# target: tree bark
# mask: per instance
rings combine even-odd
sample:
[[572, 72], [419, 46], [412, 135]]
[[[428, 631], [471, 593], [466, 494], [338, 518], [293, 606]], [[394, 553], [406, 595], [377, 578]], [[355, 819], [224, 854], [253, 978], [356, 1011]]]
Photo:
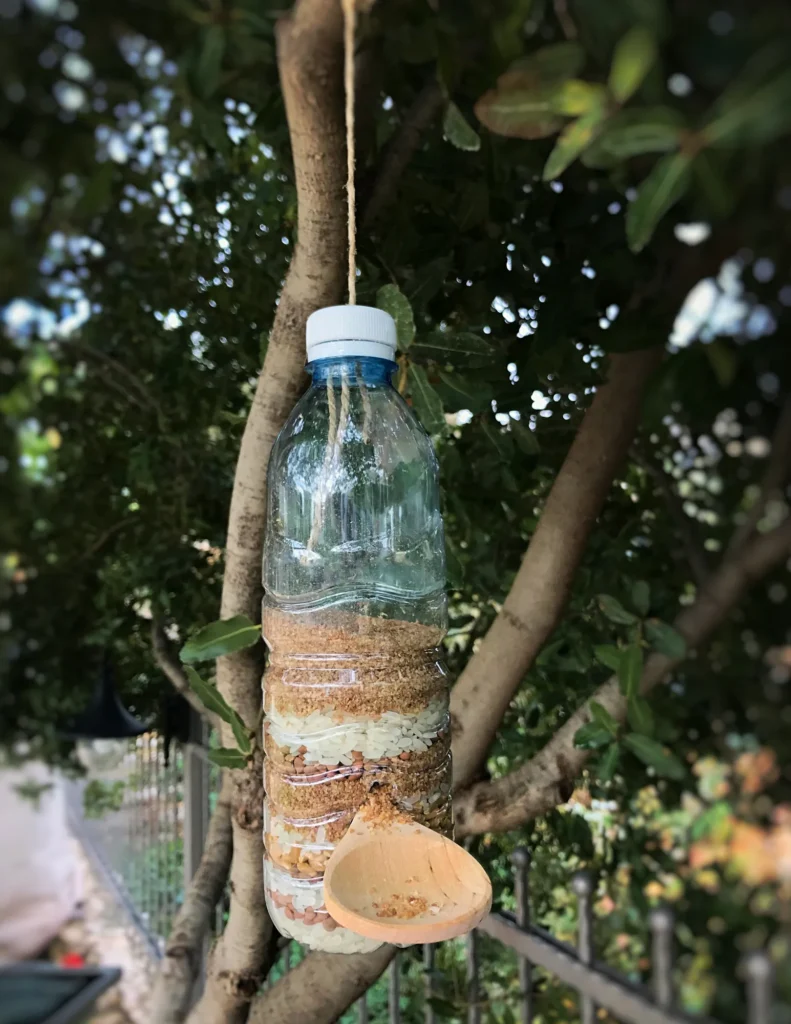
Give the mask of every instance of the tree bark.
[[[244, 432], [232, 492], [226, 548], [221, 618], [243, 613], [256, 620], [260, 618], [262, 552], [266, 510], [266, 468], [272, 444], [299, 395], [303, 381], [305, 322], [314, 309], [338, 303], [343, 297], [345, 252], [345, 154], [342, 85], [342, 24], [340, 4], [323, 0], [299, 0], [291, 13], [280, 19], [277, 28], [278, 62], [293, 152], [298, 202], [298, 238], [278, 306], [263, 367]], [[249, 1002], [259, 988], [271, 926], [265, 909], [262, 873], [262, 786], [260, 758], [248, 771], [236, 773], [232, 805], [233, 857], [230, 874], [231, 902], [228, 923], [212, 954], [204, 994], [188, 1020], [194, 1024], [233, 1024], [246, 1018]], [[217, 678], [220, 691], [251, 728], [258, 718], [261, 704], [261, 655], [251, 650], [217, 660]]]
[[345, 1009], [367, 990], [386, 968], [396, 951], [393, 946], [384, 946], [372, 953], [342, 956], [324, 953], [312, 953], [296, 967], [289, 972], [272, 988], [258, 996], [252, 1005], [249, 1020], [250, 1024], [318, 1024], [336, 1020]]
[[[599, 701], [620, 724], [626, 720], [626, 703], [616, 677], [612, 677], [595, 691], [591, 698], [574, 713], [538, 754], [520, 768], [499, 780], [474, 786], [454, 801], [457, 837], [493, 831], [507, 831], [518, 827], [567, 800], [573, 781], [589, 756], [589, 752], [574, 747], [574, 734], [591, 719], [590, 700]], [[725, 558], [717, 572], [700, 592], [696, 601], [677, 616], [673, 626], [686, 638], [688, 648], [699, 648], [726, 619], [748, 588], [791, 553], [791, 518], [767, 534], [757, 536], [732, 555]], [[673, 659], [654, 653], [647, 659], [641, 679], [641, 692], [646, 695], [685, 659]]]
[[190, 887], [189, 896], [180, 909], [172, 925], [160, 970], [155, 983], [150, 1010], [150, 1018], [157, 1024], [180, 1024], [188, 1012], [192, 993], [202, 965], [202, 947], [218, 902], [223, 892], [231, 859], [232, 837], [230, 817], [231, 779], [226, 775], [209, 825], [201, 861]]
[[451, 694], [451, 712], [453, 727], [454, 786], [459, 790], [470, 783], [480, 767], [506, 709], [529, 667], [558, 623], [569, 596], [574, 576], [588, 539], [617, 472], [629, 450], [639, 419], [642, 396], [649, 377], [662, 358], [662, 350], [651, 349], [612, 356], [608, 381], [601, 386], [589, 408], [548, 497], [543, 513], [504, 605], [476, 652], [467, 664]]

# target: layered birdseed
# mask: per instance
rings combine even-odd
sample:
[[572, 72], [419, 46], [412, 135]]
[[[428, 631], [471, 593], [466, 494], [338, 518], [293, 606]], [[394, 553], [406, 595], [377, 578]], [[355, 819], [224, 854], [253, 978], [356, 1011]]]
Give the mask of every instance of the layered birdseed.
[[420, 772], [379, 768], [352, 767], [300, 775], [283, 776], [267, 761], [265, 769], [265, 787], [274, 813], [291, 818], [313, 818], [336, 811], [360, 809], [372, 787], [382, 787], [398, 807], [432, 828], [449, 815], [449, 803], [451, 784], [451, 764], [449, 755], [444, 762], [435, 768]]
[[380, 946], [381, 942], [368, 939], [340, 926], [329, 914], [324, 903], [322, 879], [297, 881], [275, 868], [265, 859], [264, 866], [265, 898], [270, 917], [280, 933], [310, 948], [339, 953], [360, 953], [371, 952]]
[[[339, 929], [316, 899], [306, 902], [308, 891], [321, 901], [321, 881], [328, 862], [356, 812], [375, 794], [370, 805], [418, 822], [444, 835], [452, 836], [451, 773], [447, 674], [439, 648], [441, 629], [407, 621], [322, 612], [320, 618], [286, 614], [268, 607], [264, 614], [264, 634], [272, 652], [264, 683], [267, 812], [265, 822], [265, 841], [273, 885], [267, 882], [267, 897], [274, 922], [281, 932], [309, 946], [330, 951], [357, 952], [377, 946]], [[304, 887], [289, 891], [289, 884]]]
[[271, 649], [269, 664], [265, 678], [265, 709], [268, 716], [308, 718], [314, 711], [327, 716], [355, 716], [371, 720], [389, 711], [418, 717], [436, 700], [447, 699], [448, 680], [439, 645], [442, 634], [438, 628], [403, 621], [338, 614], [334, 617], [340, 625], [312, 625], [295, 616], [268, 609], [264, 615], [264, 634]]

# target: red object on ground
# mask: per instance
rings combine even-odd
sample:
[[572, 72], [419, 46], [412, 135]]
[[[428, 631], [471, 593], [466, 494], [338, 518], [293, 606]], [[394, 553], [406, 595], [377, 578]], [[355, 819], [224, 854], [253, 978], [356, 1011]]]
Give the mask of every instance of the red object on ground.
[[59, 961], [60, 965], [67, 968], [81, 968], [85, 966], [85, 960], [79, 953], [71, 952], [63, 955]]

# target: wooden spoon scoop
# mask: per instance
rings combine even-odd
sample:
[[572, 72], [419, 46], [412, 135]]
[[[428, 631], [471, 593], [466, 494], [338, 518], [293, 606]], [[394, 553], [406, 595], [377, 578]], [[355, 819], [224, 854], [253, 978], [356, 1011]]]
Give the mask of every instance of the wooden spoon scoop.
[[465, 934], [474, 928], [489, 912], [492, 900], [491, 883], [481, 865], [460, 846], [418, 823], [399, 821], [382, 824], [369, 820], [364, 806], [354, 818], [349, 829], [329, 859], [324, 876], [324, 900], [329, 914], [340, 925], [368, 938], [402, 945], [438, 942]]

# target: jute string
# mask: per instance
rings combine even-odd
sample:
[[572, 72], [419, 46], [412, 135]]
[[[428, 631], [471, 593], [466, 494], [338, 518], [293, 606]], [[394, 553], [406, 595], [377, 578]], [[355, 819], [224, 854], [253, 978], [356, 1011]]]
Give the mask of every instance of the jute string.
[[[356, 304], [356, 212], [355, 161], [355, 48], [357, 0], [341, 0], [344, 20], [344, 73], [347, 173], [348, 279], [348, 300], [350, 305]], [[321, 529], [329, 474], [344, 438], [350, 410], [350, 393], [348, 372], [345, 366], [341, 371], [341, 392], [340, 413], [337, 409], [334, 374], [330, 373], [327, 380], [328, 420], [328, 438], [320, 484], [321, 491], [316, 497], [311, 531], [308, 542], [308, 550], [314, 550]], [[356, 370], [364, 412], [363, 441], [369, 443], [371, 413], [370, 398], [362, 378], [361, 366], [357, 363]]]
[[355, 45], [357, 6], [357, 0], [341, 0], [344, 19], [344, 77], [347, 166], [347, 213], [348, 235], [348, 300], [350, 305], [356, 304], [356, 198], [355, 175]]

